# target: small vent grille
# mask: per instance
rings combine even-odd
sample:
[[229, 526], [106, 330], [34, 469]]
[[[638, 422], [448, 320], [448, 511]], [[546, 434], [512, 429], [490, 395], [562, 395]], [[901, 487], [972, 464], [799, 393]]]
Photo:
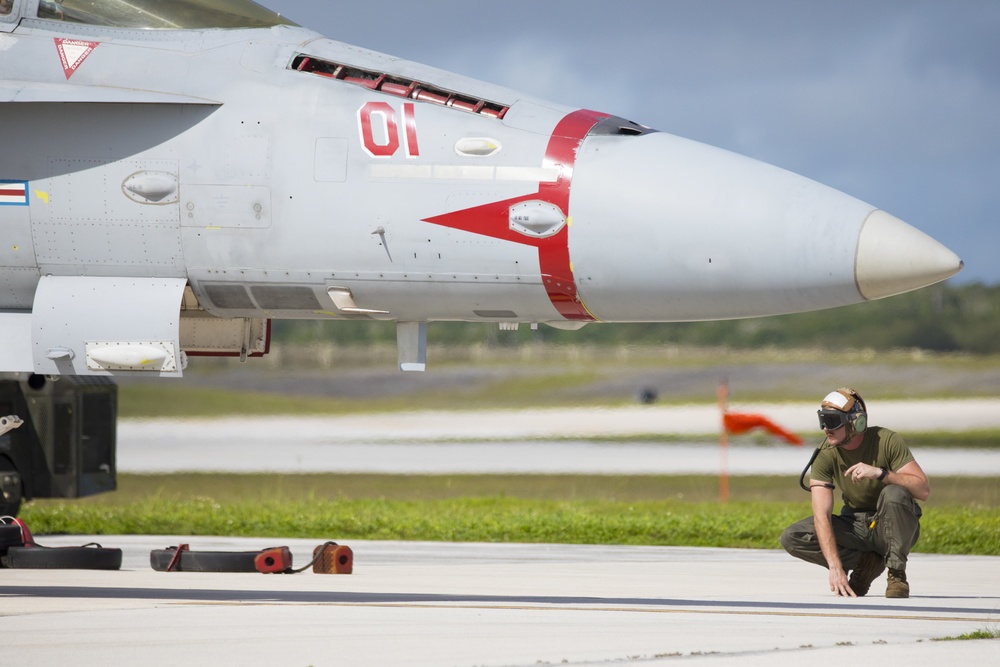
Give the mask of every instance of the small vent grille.
[[468, 112], [500, 119], [506, 114], [509, 106], [498, 103], [444, 90], [428, 84], [380, 72], [362, 69], [332, 62], [300, 54], [293, 59], [289, 69], [313, 74], [357, 85], [386, 94], [449, 107]]
[[301, 286], [267, 285], [256, 285], [249, 288], [259, 307], [265, 310], [302, 310], [315, 311], [321, 308], [320, 304], [310, 287]]

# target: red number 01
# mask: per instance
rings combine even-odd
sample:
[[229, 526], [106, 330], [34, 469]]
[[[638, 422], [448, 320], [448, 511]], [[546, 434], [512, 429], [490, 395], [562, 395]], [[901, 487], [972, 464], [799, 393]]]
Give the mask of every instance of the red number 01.
[[359, 129], [362, 145], [372, 157], [390, 157], [396, 153], [402, 144], [407, 157], [416, 157], [420, 154], [417, 142], [415, 116], [415, 105], [411, 103], [403, 103], [401, 112], [402, 120], [402, 129], [399, 125], [395, 109], [389, 103], [369, 101], [358, 110]]

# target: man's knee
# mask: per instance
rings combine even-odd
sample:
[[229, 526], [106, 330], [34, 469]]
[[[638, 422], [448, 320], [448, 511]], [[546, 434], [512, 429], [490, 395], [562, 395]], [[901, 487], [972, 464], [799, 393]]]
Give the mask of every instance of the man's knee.
[[794, 526], [788, 526], [782, 533], [779, 538], [779, 541], [781, 545], [787, 552], [792, 553], [794, 548], [794, 532], [793, 530]]
[[912, 516], [919, 519], [921, 514], [919, 506], [909, 491], [900, 486], [890, 485], [884, 488], [879, 497], [877, 507], [878, 515], [891, 514], [902, 517], [905, 516]]
[[787, 527], [782, 533], [779, 538], [779, 542], [786, 551], [793, 555], [802, 548], [803, 545], [812, 541], [812, 532], [814, 529], [810, 519], [806, 519], [798, 522]]
[[896, 485], [887, 485], [880, 494], [880, 501], [884, 503], [888, 502], [906, 504], [912, 504], [914, 501], [913, 496], [904, 487]]

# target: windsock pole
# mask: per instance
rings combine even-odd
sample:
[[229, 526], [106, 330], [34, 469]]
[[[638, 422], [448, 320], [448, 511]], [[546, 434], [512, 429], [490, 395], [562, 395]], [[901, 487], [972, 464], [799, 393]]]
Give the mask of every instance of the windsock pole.
[[719, 498], [720, 502], [728, 502], [729, 496], [728, 451], [728, 433], [725, 421], [725, 415], [728, 409], [728, 380], [724, 376], [720, 381], [717, 391], [717, 396], [721, 415], [720, 420], [720, 466], [719, 489]]

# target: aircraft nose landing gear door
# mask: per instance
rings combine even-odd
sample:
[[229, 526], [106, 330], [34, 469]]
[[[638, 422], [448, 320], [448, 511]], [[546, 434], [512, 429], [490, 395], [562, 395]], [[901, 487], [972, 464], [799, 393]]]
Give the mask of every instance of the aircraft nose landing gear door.
[[180, 376], [185, 364], [179, 341], [180, 310], [186, 280], [182, 278], [143, 278], [44, 276], [39, 281], [32, 312], [32, 352], [35, 373], [42, 375], [107, 375], [156, 374], [162, 376]]

